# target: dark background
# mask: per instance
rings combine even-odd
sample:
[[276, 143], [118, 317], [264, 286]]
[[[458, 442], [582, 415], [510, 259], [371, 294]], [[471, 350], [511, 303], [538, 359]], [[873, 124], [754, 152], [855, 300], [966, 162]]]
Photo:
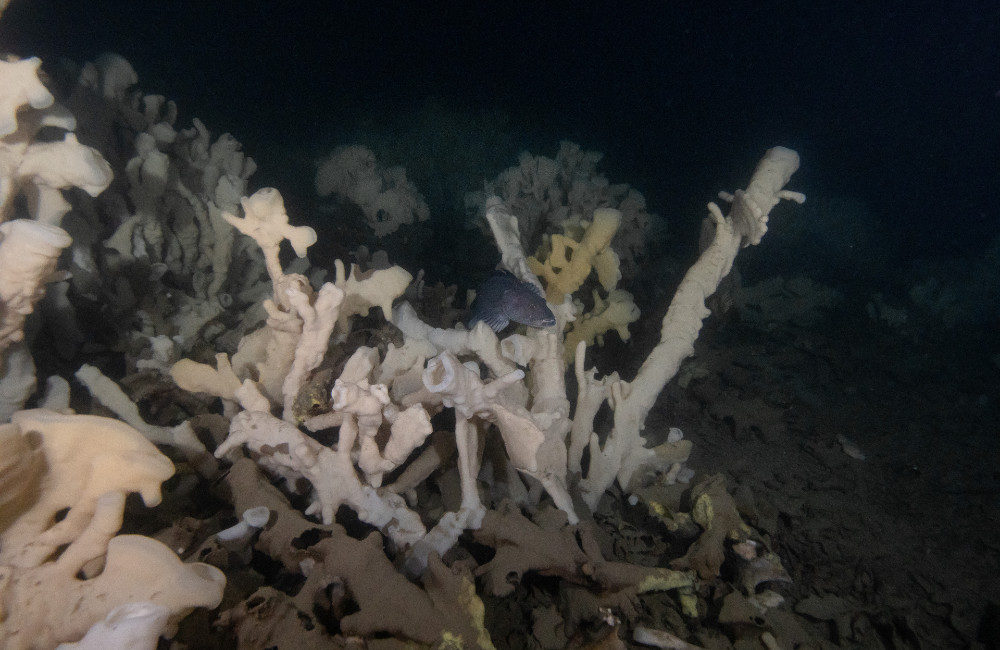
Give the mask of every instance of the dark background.
[[[302, 154], [304, 170], [360, 123], [378, 129], [381, 120], [416, 109], [430, 98], [462, 111], [498, 110], [507, 113], [524, 149], [553, 157], [561, 138], [607, 154], [600, 167], [612, 182], [628, 182], [646, 195], [651, 210], [667, 217], [676, 233], [699, 221], [705, 201], [744, 182], [763, 151], [776, 143], [799, 150], [804, 164], [790, 187], [818, 196], [849, 197], [867, 207], [866, 218], [878, 220], [902, 257], [964, 256], [980, 252], [996, 235], [1000, 140], [1000, 4], [994, 0], [890, 2], [618, 3], [248, 2], [172, 1], [87, 2], [13, 0], [0, 22], [0, 49], [22, 56], [39, 55], [48, 63], [64, 56], [82, 63], [107, 50], [123, 55], [138, 71], [141, 89], [177, 100], [183, 127], [196, 115], [216, 133], [229, 130], [260, 163], [258, 185], [281, 173], [307, 175], [311, 171], [269, 169], [267, 151], [278, 146]], [[483, 170], [492, 178], [502, 168]]]

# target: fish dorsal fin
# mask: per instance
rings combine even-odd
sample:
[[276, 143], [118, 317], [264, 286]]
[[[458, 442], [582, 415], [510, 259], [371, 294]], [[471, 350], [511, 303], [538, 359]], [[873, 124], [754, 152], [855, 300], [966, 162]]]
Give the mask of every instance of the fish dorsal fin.
[[539, 287], [533, 283], [521, 281], [523, 285], [530, 289], [536, 295], [544, 300], [545, 298], [545, 294], [543, 290]]
[[495, 276], [507, 278], [517, 283], [518, 286], [522, 286], [529, 289], [534, 294], [544, 299], [545, 295], [544, 291], [534, 283], [524, 281], [519, 278], [512, 272], [506, 269], [498, 269], [493, 272]]

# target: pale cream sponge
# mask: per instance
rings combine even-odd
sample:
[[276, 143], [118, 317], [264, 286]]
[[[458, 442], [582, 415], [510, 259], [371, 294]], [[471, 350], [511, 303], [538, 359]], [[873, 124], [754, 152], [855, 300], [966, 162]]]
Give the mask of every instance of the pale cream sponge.
[[0, 448], [5, 450], [0, 468], [0, 576], [3, 586], [3, 617], [0, 621], [0, 636], [6, 649], [52, 647], [61, 642], [77, 640], [119, 606], [134, 603], [150, 603], [168, 610], [158, 634], [167, 632], [194, 607], [216, 607], [221, 601], [226, 577], [216, 568], [202, 563], [185, 563], [163, 543], [141, 535], [115, 535], [121, 526], [126, 495], [138, 492], [149, 507], [161, 502], [160, 484], [174, 473], [174, 465], [135, 429], [118, 420], [88, 415], [69, 415], [43, 409], [16, 412], [10, 424], [0, 425]]

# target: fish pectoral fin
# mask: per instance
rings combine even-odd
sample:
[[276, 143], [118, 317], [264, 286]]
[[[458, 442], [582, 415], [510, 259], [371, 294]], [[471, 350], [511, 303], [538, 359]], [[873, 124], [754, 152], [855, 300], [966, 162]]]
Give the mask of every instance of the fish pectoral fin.
[[491, 328], [495, 332], [499, 333], [509, 325], [510, 321], [503, 313], [498, 313], [490, 316], [490, 317], [483, 319]]

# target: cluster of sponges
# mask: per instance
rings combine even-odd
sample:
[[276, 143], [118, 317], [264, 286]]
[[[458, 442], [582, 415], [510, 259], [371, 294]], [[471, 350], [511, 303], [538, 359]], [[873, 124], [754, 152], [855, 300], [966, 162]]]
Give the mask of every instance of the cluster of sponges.
[[148, 507], [160, 503], [160, 484], [174, 473], [174, 465], [137, 431], [123, 422], [106, 418], [41, 409], [16, 412], [11, 423], [0, 425], [0, 558], [0, 599], [3, 603], [3, 616], [0, 620], [0, 645], [10, 649], [46, 647], [77, 640], [120, 606], [143, 604], [163, 614], [145, 622], [153, 626], [152, 639], [167, 631], [195, 607], [215, 608], [221, 602], [225, 579], [221, 571], [206, 564], [184, 564], [172, 550], [157, 540], [139, 535], [118, 535], [127, 494], [139, 493]]
[[414, 185], [407, 179], [404, 167], [384, 167], [378, 164], [374, 153], [365, 146], [356, 145], [336, 148], [319, 166], [315, 181], [316, 190], [320, 196], [339, 195], [351, 201], [361, 208], [376, 237], [383, 237], [396, 231], [400, 226], [427, 220], [429, 216], [429, 207]]
[[531, 257], [527, 260], [530, 270], [544, 281], [547, 301], [554, 304], [560, 304], [579, 289], [593, 272], [607, 296], [603, 297], [596, 288], [593, 292], [593, 306], [588, 312], [580, 299], [574, 300], [575, 319], [569, 326], [566, 334], [564, 356], [567, 361], [573, 358], [577, 343], [583, 341], [588, 345], [603, 344], [603, 335], [609, 331], [615, 330], [623, 341], [629, 338], [628, 326], [639, 318], [639, 311], [630, 292], [616, 288], [621, 276], [618, 256], [611, 246], [615, 234], [621, 223], [621, 211], [611, 208], [600, 208], [594, 211], [590, 221], [575, 221], [564, 224], [565, 234], [554, 234], [547, 237], [538, 257]]

